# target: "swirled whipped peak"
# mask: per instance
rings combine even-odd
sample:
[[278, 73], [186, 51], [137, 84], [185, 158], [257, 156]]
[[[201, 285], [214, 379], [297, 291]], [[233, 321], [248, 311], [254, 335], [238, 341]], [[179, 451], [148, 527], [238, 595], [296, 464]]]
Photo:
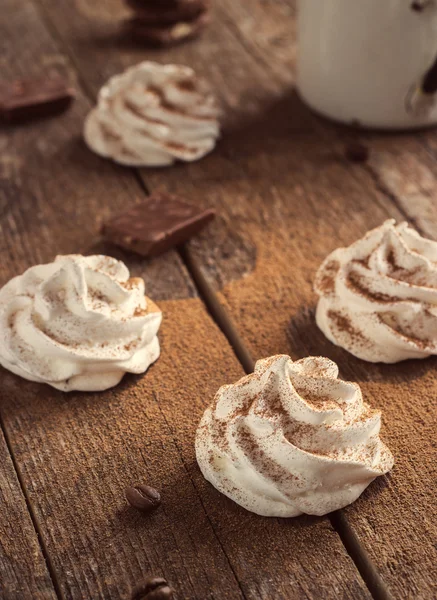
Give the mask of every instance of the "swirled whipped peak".
[[214, 147], [219, 134], [219, 113], [216, 101], [205, 81], [197, 76], [191, 68], [179, 65], [166, 65], [145, 61], [110, 79], [100, 92], [97, 105], [89, 114], [85, 122], [84, 137], [89, 147], [101, 156], [110, 158], [119, 163], [131, 166], [169, 166], [176, 161], [195, 161], [209, 153]]
[[130, 278], [128, 269], [123, 263], [106, 256], [67, 255], [57, 257], [53, 263], [35, 266], [9, 281], [0, 291], [0, 364], [14, 373], [29, 380], [48, 384], [60, 390], [101, 391], [118, 384], [125, 372], [141, 374], [158, 358], [160, 350], [157, 334], [161, 321], [161, 311], [144, 294], [144, 281], [140, 278]]
[[322, 264], [316, 276], [315, 289], [319, 296], [316, 317], [318, 326], [332, 342], [344, 348], [359, 358], [372, 362], [392, 363], [411, 358], [424, 358], [437, 352], [437, 242], [423, 238], [406, 223], [396, 224], [394, 220], [388, 220], [381, 226], [367, 233], [363, 238], [346, 248], [340, 248], [331, 253]]
[[254, 373], [245, 377], [233, 385], [224, 385], [218, 392], [211, 407], [206, 410], [197, 431], [196, 440], [196, 455], [202, 473], [218, 490], [248, 510], [264, 516], [293, 517], [301, 514], [322, 515], [345, 506], [356, 500], [374, 478], [389, 471], [393, 465], [393, 457], [379, 437], [381, 418], [380, 412], [372, 409], [364, 402], [358, 384], [338, 380], [338, 366], [324, 357], [311, 357], [293, 362], [288, 356], [278, 355], [257, 362]]

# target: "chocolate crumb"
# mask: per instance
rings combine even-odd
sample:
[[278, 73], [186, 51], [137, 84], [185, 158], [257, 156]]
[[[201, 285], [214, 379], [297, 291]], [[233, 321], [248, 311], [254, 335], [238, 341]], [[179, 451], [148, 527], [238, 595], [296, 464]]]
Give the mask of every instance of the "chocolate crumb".
[[418, 12], [422, 12], [424, 8], [424, 6], [421, 2], [417, 1], [414, 1], [411, 5], [411, 9], [414, 11]]
[[346, 146], [345, 153], [346, 158], [350, 161], [358, 163], [367, 162], [370, 153], [368, 147], [358, 142], [354, 142]]

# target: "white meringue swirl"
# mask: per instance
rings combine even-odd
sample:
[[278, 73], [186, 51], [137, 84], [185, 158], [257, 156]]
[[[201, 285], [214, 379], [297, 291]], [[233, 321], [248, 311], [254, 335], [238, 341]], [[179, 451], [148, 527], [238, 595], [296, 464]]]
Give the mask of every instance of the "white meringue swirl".
[[28, 380], [46, 383], [59, 390], [101, 391], [118, 384], [125, 372], [142, 373], [158, 358], [160, 350], [157, 335], [162, 316], [157, 306], [144, 296], [144, 281], [140, 278], [129, 278], [129, 271], [123, 263], [107, 256], [91, 256], [70, 255], [56, 257], [54, 262], [29, 268], [25, 273], [9, 281], [0, 291], [0, 365]]
[[363, 402], [359, 385], [338, 380], [338, 365], [323, 357], [311, 357], [293, 362], [288, 356], [280, 355], [258, 361], [253, 374], [243, 378], [234, 385], [225, 385], [219, 390], [211, 407], [206, 410], [196, 434], [196, 455], [202, 473], [218, 490], [248, 510], [264, 516], [293, 517], [301, 514], [322, 515], [345, 506], [356, 500], [374, 478], [389, 471], [393, 464], [393, 457], [379, 437], [381, 414]]
[[84, 137], [88, 146], [98, 154], [128, 166], [164, 166], [173, 164], [175, 160], [192, 161], [200, 159], [213, 149], [219, 135], [218, 110], [216, 101], [205, 81], [197, 77], [193, 69], [179, 65], [164, 65], [146, 61], [128, 69], [122, 74], [112, 77], [100, 91], [97, 105], [89, 114], [85, 122]]
[[344, 348], [359, 358], [372, 362], [392, 363], [411, 358], [424, 358], [437, 352], [437, 243], [423, 238], [406, 223], [396, 224], [394, 220], [388, 220], [381, 226], [369, 232], [361, 239], [347, 248], [340, 248], [331, 253], [320, 267], [315, 280], [315, 289], [319, 296], [316, 317], [318, 326], [332, 342]]

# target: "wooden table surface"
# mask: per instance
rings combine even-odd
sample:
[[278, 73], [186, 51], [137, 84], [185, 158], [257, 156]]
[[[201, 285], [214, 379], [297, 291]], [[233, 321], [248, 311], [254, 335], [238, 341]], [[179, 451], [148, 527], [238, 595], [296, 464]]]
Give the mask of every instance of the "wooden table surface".
[[[179, 599], [305, 599], [437, 598], [436, 513], [436, 358], [387, 366], [363, 363], [328, 342], [315, 326], [312, 284], [317, 267], [330, 250], [353, 241], [389, 217], [408, 220], [424, 235], [437, 239], [437, 133], [430, 131], [408, 135], [360, 135], [372, 152], [367, 164], [351, 164], [344, 157], [344, 147], [355, 134], [313, 116], [294, 93], [295, 7], [284, 0], [215, 0], [212, 23], [199, 40], [166, 50], [151, 51], [129, 43], [119, 32], [126, 12], [120, 0], [3, 0], [0, 21], [0, 68], [4, 80], [47, 71], [67, 74], [78, 90], [77, 100], [63, 116], [0, 130], [0, 285], [33, 264], [51, 261], [56, 254], [106, 252], [124, 259], [133, 273], [144, 277], [148, 294], [163, 308], [162, 356], [144, 377], [127, 376], [119, 386], [102, 394], [66, 394], [22, 380], [2, 369], [0, 399], [0, 599], [130, 599], [134, 586], [150, 575], [165, 576], [177, 591]], [[343, 377], [359, 382], [368, 401], [383, 410], [383, 436], [396, 457], [394, 472], [375, 481], [355, 504], [324, 518], [269, 519], [250, 514], [217, 492], [202, 477], [195, 461], [193, 439], [198, 420], [220, 385], [234, 381], [251, 368], [254, 359], [285, 352], [295, 358], [321, 353], [339, 363]], [[212, 82], [224, 108], [224, 134], [216, 150], [201, 162], [164, 169], [126, 169], [94, 156], [81, 141], [82, 123], [104, 81], [124, 68], [147, 58], [190, 65]], [[171, 190], [202, 206], [215, 207], [219, 216], [208, 230], [179, 250], [148, 261], [107, 248], [98, 237], [102, 220], [158, 189]], [[123, 488], [135, 482], [146, 482], [161, 489], [164, 505], [148, 518], [126, 507]]]

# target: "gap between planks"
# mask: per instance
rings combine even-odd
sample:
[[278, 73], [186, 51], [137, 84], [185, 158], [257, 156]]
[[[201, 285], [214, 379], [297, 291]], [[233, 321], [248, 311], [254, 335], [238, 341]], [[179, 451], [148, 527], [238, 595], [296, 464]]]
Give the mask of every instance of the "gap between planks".
[[[215, 291], [203, 274], [202, 270], [186, 244], [178, 248], [178, 252], [194, 283], [201, 299], [204, 303], [214, 321], [225, 336], [246, 373], [252, 373], [255, 362], [230, 316], [221, 303]], [[386, 584], [342, 511], [338, 511], [328, 516], [332, 526], [338, 534], [347, 552], [356, 566], [364, 582], [375, 600], [394, 600]], [[67, 57], [75, 73], [77, 82], [83, 93], [91, 102], [95, 103], [95, 96], [83, 77], [74, 56], [64, 44], [61, 36], [40, 2], [34, 0], [34, 5], [56, 43]], [[44, 556], [58, 597], [62, 600], [63, 598], [56, 575], [42, 537], [40, 533], [40, 529], [17, 464], [2, 423], [0, 421], [8, 447], [40, 544]], [[138, 169], [131, 169], [145, 194], [149, 196], [150, 192]], [[399, 206], [391, 194], [381, 189], [393, 204]], [[376, 178], [376, 174], [371, 170], [372, 177]], [[238, 41], [243, 45], [238, 35]]]
[[[4, 434], [7, 446], [31, 519], [55, 591], [56, 596], [61, 600], [65, 600], [57, 574], [44, 540], [41, 528], [28, 493], [4, 425], [0, 414], [0, 426]], [[60, 50], [69, 60], [71, 69], [75, 73], [76, 85], [87, 99], [94, 105], [96, 97], [81, 74], [79, 66], [70, 52], [64, 45], [62, 38], [41, 4], [37, 1], [33, 1], [36, 10], [40, 16], [52, 38]], [[247, 598], [229, 558], [223, 546], [212, 522], [206, 510], [202, 499], [189, 473], [177, 442], [174, 439], [176, 448], [197, 494], [200, 503], [210, 524], [215, 537], [220, 546], [240, 589], [242, 598]], [[140, 188], [146, 197], [151, 194], [138, 169], [130, 169]], [[246, 362], [241, 363], [244, 370], [250, 367], [251, 356], [247, 353]], [[185, 265], [194, 284], [196, 285], [186, 265]], [[236, 353], [237, 359], [241, 362], [240, 356]], [[161, 412], [159, 401], [155, 398]], [[183, 260], [182, 254], [179, 249], [179, 254]], [[224, 332], [226, 338], [229, 336]], [[234, 349], [232, 342], [230, 346]], [[225, 323], [226, 317], [222, 321]]]
[[230, 569], [233, 574], [238, 585], [243, 599], [248, 600], [236, 572], [231, 561], [228, 556], [219, 536], [217, 534], [212, 520], [211, 519], [201, 495], [198, 491], [196, 484], [186, 464], [185, 459], [178, 442], [177, 438], [173, 435], [173, 431], [171, 426], [167, 419], [165, 414], [160, 405], [158, 395], [154, 392], [154, 398], [157, 405], [167, 426], [169, 431], [172, 435], [175, 447], [176, 448], [187, 475], [198, 495], [199, 501], [204, 512], [205, 516], [208, 521], [222, 551], [227, 560]]
[[[248, 375], [254, 371], [255, 361], [239, 332], [233, 320], [220, 301], [216, 292], [202, 271], [201, 267], [186, 243], [178, 247], [178, 252], [190, 276], [196, 287], [199, 297], [204, 303], [213, 320], [225, 336], [244, 370]], [[340, 510], [328, 515], [331, 525], [339, 536], [345, 548], [358, 570], [369, 591], [375, 600], [394, 600], [387, 586], [343, 512]], [[146, 196], [150, 196], [151, 192], [138, 169], [133, 171]]]
[[[199, 265], [187, 245], [179, 247], [179, 252], [196, 286], [200, 297], [204, 302], [212, 317], [227, 339], [247, 374], [252, 373], [254, 369], [255, 363], [244, 341], [240, 335], [231, 317], [221, 303], [213, 288], [203, 274]], [[355, 564], [364, 582], [375, 600], [394, 600], [386, 584], [342, 511], [341, 510], [327, 515], [333, 527], [338, 534], [347, 552]]]
[[64, 596], [62, 592], [58, 577], [49, 553], [46, 546], [39, 523], [34, 510], [22, 476], [20, 468], [15, 456], [8, 434], [7, 430], [4, 424], [3, 419], [0, 412], [0, 425], [11, 460], [21, 489], [32, 524], [34, 528], [38, 543], [50, 577], [56, 597], [60, 600], [64, 600]]

